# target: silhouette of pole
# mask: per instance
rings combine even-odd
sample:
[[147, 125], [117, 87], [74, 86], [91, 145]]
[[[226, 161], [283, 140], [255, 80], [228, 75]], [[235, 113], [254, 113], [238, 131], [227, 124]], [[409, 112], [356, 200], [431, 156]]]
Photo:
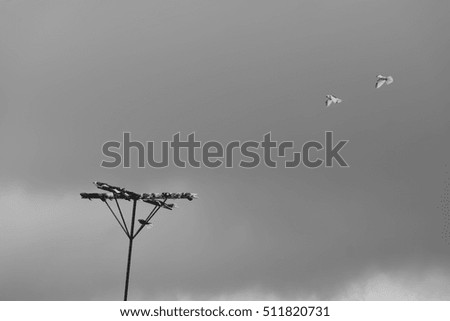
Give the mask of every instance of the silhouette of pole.
[[127, 301], [128, 295], [129, 282], [131, 265], [132, 252], [134, 235], [134, 228], [136, 212], [136, 208], [137, 200], [133, 200], [133, 206], [131, 224], [130, 232], [129, 237], [129, 243], [128, 258], [127, 262], [126, 279], [125, 284], [124, 301]]
[[[80, 193], [82, 199], [86, 199], [90, 200], [94, 199], [98, 199], [105, 203], [124, 233], [128, 237], [129, 243], [124, 294], [124, 301], [128, 301], [128, 293], [130, 277], [133, 245], [134, 238], [140, 233], [145, 226], [150, 224], [150, 221], [157, 212], [162, 208], [169, 210], [173, 210], [176, 206], [175, 204], [169, 204], [165, 202], [169, 199], [186, 199], [190, 201], [197, 198], [197, 194], [188, 192], [178, 193], [160, 193], [140, 194], [132, 192], [123, 188], [99, 182], [94, 182], [97, 188], [104, 190], [109, 193]], [[142, 223], [135, 233], [135, 224], [137, 203], [140, 199], [143, 202], [154, 206], [146, 218], [138, 221]], [[118, 199], [129, 201], [133, 201], [131, 224], [129, 229], [119, 204]], [[112, 201], [115, 200], [121, 220], [108, 203], [108, 201]]]

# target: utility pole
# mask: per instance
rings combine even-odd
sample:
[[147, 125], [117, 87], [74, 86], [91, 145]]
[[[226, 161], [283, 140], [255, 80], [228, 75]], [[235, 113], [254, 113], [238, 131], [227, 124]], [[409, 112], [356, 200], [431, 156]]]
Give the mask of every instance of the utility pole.
[[[132, 192], [123, 188], [100, 182], [94, 182], [97, 188], [102, 189], [108, 193], [80, 193], [82, 199], [98, 199], [104, 202], [127, 237], [129, 241], [125, 286], [124, 295], [124, 301], [128, 301], [128, 293], [131, 265], [133, 242], [136, 237], [145, 226], [151, 225], [150, 221], [157, 212], [162, 208], [169, 210], [173, 210], [176, 206], [175, 204], [166, 203], [167, 200], [172, 199], [186, 199], [190, 201], [194, 199], [198, 198], [196, 194], [187, 192], [175, 193], [170, 193], [166, 192], [160, 193], [146, 193], [140, 194]], [[141, 201], [153, 205], [153, 208], [145, 219], [139, 219], [140, 226], [135, 233], [136, 210], [138, 201]], [[131, 217], [131, 221], [129, 225], [127, 224], [118, 200], [124, 200], [133, 202]], [[118, 212], [120, 216], [115, 213], [107, 201], [114, 201], [117, 207]]]
[[126, 279], [125, 284], [124, 301], [127, 301], [128, 294], [129, 280], [131, 264], [132, 250], [134, 236], [133, 238], [136, 209], [137, 200], [133, 200], [133, 206], [131, 223], [131, 227], [129, 241], [128, 259], [127, 262]]

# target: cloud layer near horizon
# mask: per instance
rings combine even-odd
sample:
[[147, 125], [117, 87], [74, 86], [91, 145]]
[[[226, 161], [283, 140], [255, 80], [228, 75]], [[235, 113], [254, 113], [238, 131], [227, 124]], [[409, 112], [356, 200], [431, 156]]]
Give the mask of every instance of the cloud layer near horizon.
[[[243, 209], [227, 206], [231, 211], [227, 217], [219, 217], [213, 213], [208, 214], [207, 208], [221, 204], [213, 199], [181, 203], [176, 211], [159, 213], [155, 220], [153, 229], [143, 231], [135, 244], [132, 279], [133, 298], [137, 300], [317, 300], [448, 300], [450, 293], [444, 285], [449, 279], [447, 249], [438, 237], [427, 242], [424, 223], [414, 231], [411, 224], [402, 229], [379, 225], [376, 231], [365, 229], [355, 234], [355, 228], [361, 229], [360, 223], [351, 220], [341, 224], [338, 217], [319, 215], [298, 220], [290, 218], [289, 227], [278, 219], [261, 223], [232, 213]], [[98, 202], [81, 201], [76, 192], [56, 196], [29, 193], [19, 187], [2, 192], [0, 206], [5, 214], [0, 217], [3, 232], [0, 238], [0, 255], [5, 259], [1, 273], [1, 300], [118, 300], [122, 291], [127, 245], [127, 240], [105, 206]], [[261, 211], [258, 221], [267, 221], [271, 219], [255, 206], [255, 215]], [[183, 181], [166, 185], [175, 189], [183, 188]], [[141, 205], [138, 217], [146, 215]], [[130, 205], [124, 202], [124, 209], [129, 210]], [[403, 240], [394, 235], [401, 232]], [[408, 242], [415, 244], [410, 250]]]

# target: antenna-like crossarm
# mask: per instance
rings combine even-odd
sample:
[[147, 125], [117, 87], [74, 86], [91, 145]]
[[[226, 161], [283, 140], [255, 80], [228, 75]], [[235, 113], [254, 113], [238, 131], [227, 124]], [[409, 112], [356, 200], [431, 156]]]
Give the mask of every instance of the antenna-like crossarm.
[[[129, 245], [125, 291], [124, 300], [127, 301], [129, 277], [131, 262], [131, 256], [134, 238], [138, 235], [145, 226], [151, 224], [150, 221], [161, 208], [172, 210], [177, 207], [176, 204], [170, 203], [166, 203], [167, 200], [174, 199], [186, 199], [190, 201], [198, 198], [197, 194], [188, 192], [178, 192], [172, 193], [168, 192], [154, 193], [146, 193], [140, 194], [127, 190], [123, 188], [96, 181], [93, 185], [106, 192], [100, 193], [80, 193], [81, 199], [90, 199], [88, 200], [98, 199], [104, 202], [122, 229], [129, 239]], [[138, 200], [155, 206], [150, 212], [145, 220], [138, 220], [141, 224], [135, 233], [134, 231], [136, 212], [136, 207]], [[118, 201], [121, 200], [133, 201], [133, 207], [130, 227], [127, 226], [126, 221], [124, 217]], [[121, 220], [119, 218], [110, 206], [108, 202], [114, 200], [117, 206]]]
[[109, 200], [113, 200], [114, 199], [114, 195], [111, 193], [80, 193], [82, 199], [88, 199], [90, 200], [95, 199], [99, 199], [103, 201], [109, 199]]
[[196, 193], [182, 192], [168, 193], [170, 192], [163, 192], [161, 193], [146, 193], [142, 194], [142, 199], [153, 199], [151, 200], [160, 199], [186, 199], [190, 201], [194, 200], [192, 199], [197, 199], [198, 197]]
[[137, 193], [132, 192], [120, 187], [113, 186], [105, 183], [99, 182], [95, 181], [97, 182], [93, 182], [96, 187], [103, 190], [113, 193], [118, 198], [129, 200], [136, 200], [141, 198], [141, 195]]
[[132, 200], [137, 200], [141, 199], [150, 203], [149, 200], [156, 200], [179, 199], [186, 199], [190, 201], [198, 198], [197, 193], [183, 192], [172, 192], [150, 193], [143, 193], [142, 195], [125, 189], [123, 188], [96, 181], [94, 184], [98, 188], [106, 191], [110, 193], [81, 193], [81, 198], [92, 199], [109, 199], [111, 200], [115, 198], [119, 199]]
[[142, 199], [142, 201], [159, 207], [162, 207], [169, 210], [173, 210], [173, 208], [177, 208], [177, 205], [173, 203], [165, 203], [165, 201], [161, 201], [156, 199]]

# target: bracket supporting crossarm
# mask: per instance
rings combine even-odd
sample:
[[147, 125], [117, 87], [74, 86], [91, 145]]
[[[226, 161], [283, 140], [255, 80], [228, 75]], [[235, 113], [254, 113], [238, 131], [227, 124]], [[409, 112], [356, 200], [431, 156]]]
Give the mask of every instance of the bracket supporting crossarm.
[[122, 229], [127, 236], [128, 237], [130, 237], [130, 232], [129, 234], [128, 229], [126, 225], [125, 221], [123, 221], [124, 226], [119, 220], [117, 216], [114, 211], [113, 211], [111, 207], [105, 199], [104, 202], [105, 203], [112, 214]]
[[[159, 210], [159, 209], [164, 208], [166, 200], [162, 201], [164, 202], [160, 202], [156, 204], [145, 220], [145, 223], [149, 223], [150, 221], [153, 217]], [[142, 224], [141, 225], [141, 226], [136, 232], [133, 236], [134, 239], [141, 231], [144, 227], [146, 225]], [[169, 208], [170, 210], [173, 208]]]
[[131, 235], [129, 231], [123, 215], [121, 208], [117, 199], [118, 198], [114, 198], [115, 202], [119, 212], [121, 218], [123, 223], [128, 236], [130, 236]]

